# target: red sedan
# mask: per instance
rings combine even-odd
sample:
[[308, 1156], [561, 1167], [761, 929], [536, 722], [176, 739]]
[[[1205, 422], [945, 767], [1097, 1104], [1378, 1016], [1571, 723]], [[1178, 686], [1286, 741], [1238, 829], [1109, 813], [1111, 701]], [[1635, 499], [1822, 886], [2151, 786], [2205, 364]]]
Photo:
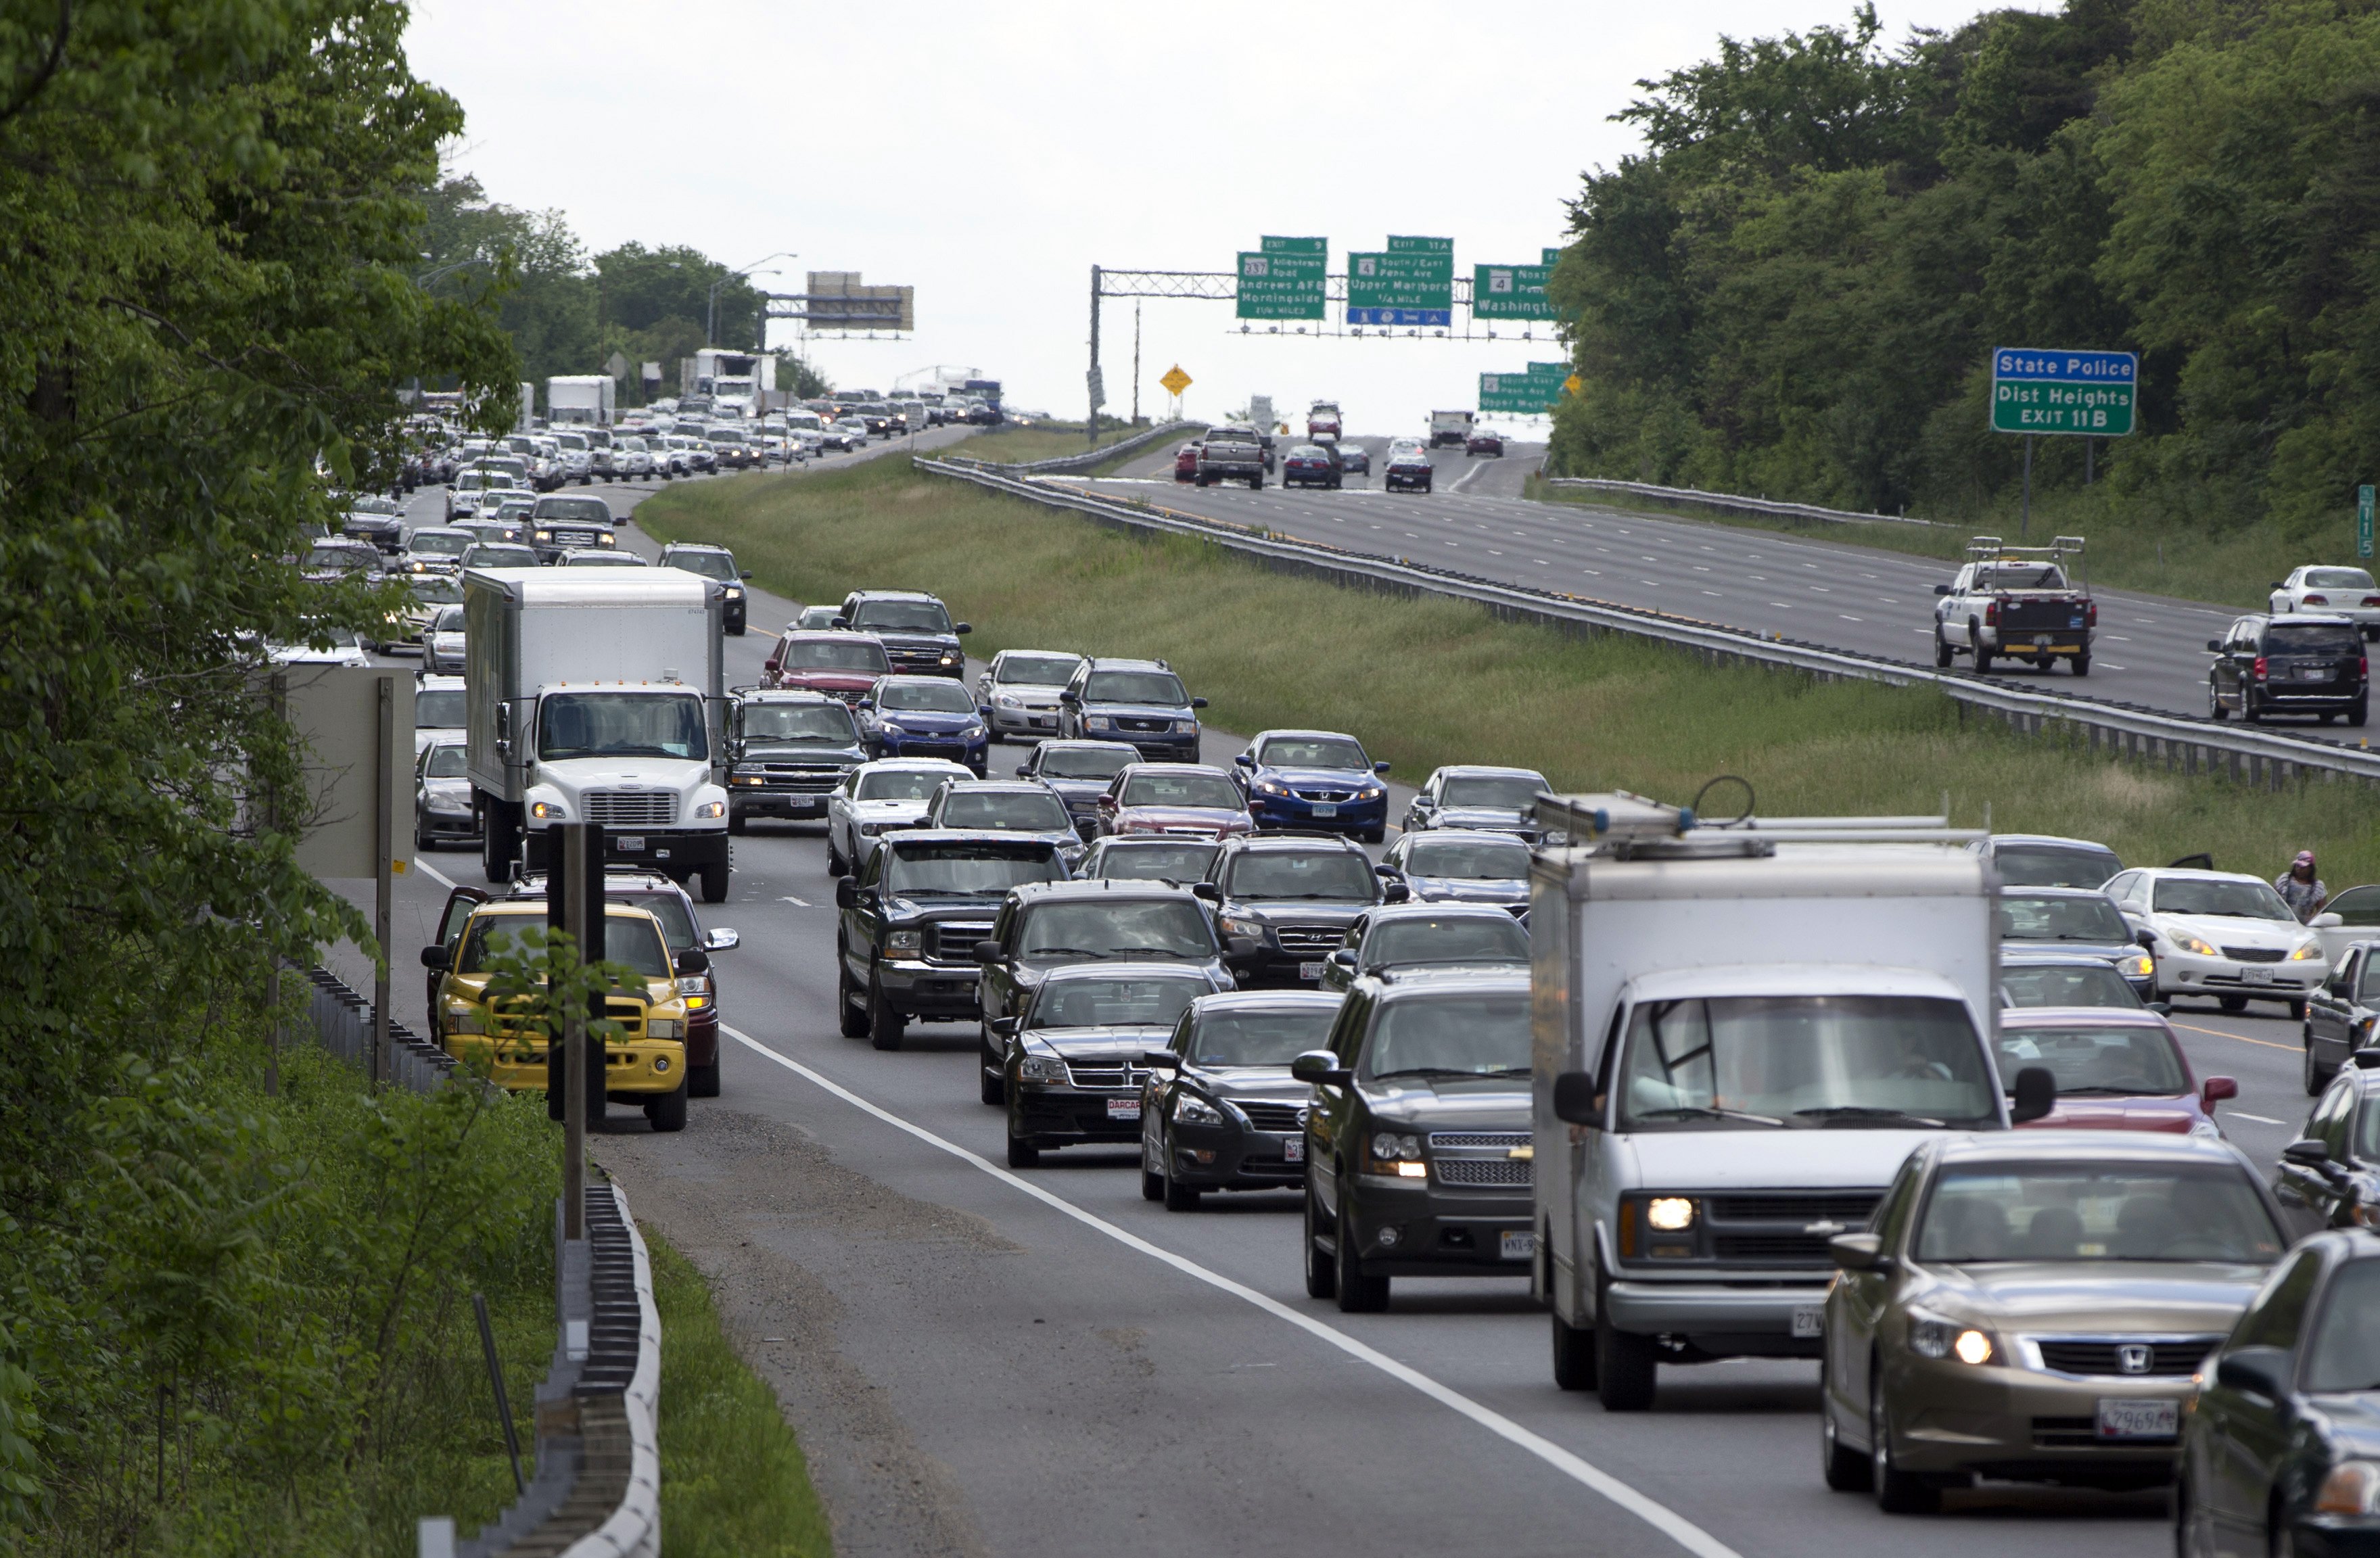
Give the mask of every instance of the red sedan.
[[1190, 764], [1144, 763], [1123, 767], [1096, 803], [1099, 832], [1103, 836], [1181, 836], [1218, 839], [1254, 833], [1254, 822], [1231, 778], [1219, 767]]
[[763, 667], [762, 684], [767, 688], [806, 690], [827, 694], [851, 705], [869, 693], [878, 679], [890, 674], [890, 664], [880, 641], [872, 635], [839, 630], [822, 631], [790, 631], [782, 636]]
[[2046, 1067], [2058, 1080], [2057, 1104], [2050, 1114], [2025, 1128], [2116, 1129], [2216, 1135], [2213, 1113], [2216, 1102], [2238, 1096], [2235, 1079], [2214, 1075], [2197, 1083], [2175, 1033], [2163, 1016], [2152, 1010], [2108, 1008], [2035, 1008], [2002, 1010], [1997, 1045], [2003, 1085], [2011, 1087], [2018, 1071], [2028, 1067]]
[[1491, 455], [1500, 458], [1504, 453], [1503, 441], [1500, 434], [1488, 429], [1478, 429], [1470, 434], [1465, 443], [1465, 454], [1470, 455]]
[[1174, 479], [1178, 482], [1195, 481], [1197, 474], [1198, 453], [1200, 446], [1197, 441], [1189, 441], [1180, 446], [1175, 454], [1173, 470]]

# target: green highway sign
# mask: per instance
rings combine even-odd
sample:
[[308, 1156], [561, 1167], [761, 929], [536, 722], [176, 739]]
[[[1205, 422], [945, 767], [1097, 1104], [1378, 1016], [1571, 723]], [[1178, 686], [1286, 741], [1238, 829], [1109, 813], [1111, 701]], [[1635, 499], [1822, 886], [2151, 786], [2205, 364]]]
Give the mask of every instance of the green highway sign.
[[1261, 237], [1259, 251], [1238, 253], [1235, 315], [1244, 320], [1322, 321], [1324, 318], [1328, 240], [1322, 237]]
[[2360, 559], [2372, 559], [2374, 549], [2374, 510], [2375, 489], [2371, 484], [2359, 487], [2357, 535], [2357, 554]]
[[1549, 269], [1559, 263], [1562, 249], [1559, 248], [1548, 247], [1541, 249], [1541, 262]]
[[1484, 373], [1479, 376], [1478, 411], [1484, 414], [1546, 415], [1563, 394], [1570, 369], [1566, 363], [1531, 363], [1523, 373]]
[[2008, 433], [2111, 437], [2129, 436], [2134, 430], [2138, 359], [2135, 354], [2109, 351], [1996, 347], [1992, 356], [1991, 428]]
[[1444, 327], [1451, 324], [1453, 269], [1452, 239], [1390, 236], [1384, 251], [1349, 254], [1346, 324], [1353, 325]]
[[1546, 294], [1550, 265], [1475, 265], [1472, 311], [1475, 318], [1550, 320], [1556, 317]]

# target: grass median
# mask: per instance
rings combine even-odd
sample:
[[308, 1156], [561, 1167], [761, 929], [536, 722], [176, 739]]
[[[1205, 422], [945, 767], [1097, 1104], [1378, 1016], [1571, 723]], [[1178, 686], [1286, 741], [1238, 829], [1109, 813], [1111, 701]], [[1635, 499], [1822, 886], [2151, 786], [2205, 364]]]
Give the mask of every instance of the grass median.
[[886, 460], [839, 471], [694, 483], [647, 501], [637, 521], [658, 537], [728, 544], [765, 587], [798, 601], [838, 600], [854, 586], [930, 589], [976, 627], [970, 652], [1031, 647], [1168, 658], [1225, 730], [1314, 725], [1353, 731], [1409, 782], [1449, 762], [1500, 762], [1537, 767], [1562, 790], [1625, 789], [1682, 803], [1718, 773], [1749, 779], [1767, 814], [1931, 814], [1948, 798], [1959, 825], [2065, 834], [2105, 840], [2135, 864], [2211, 851], [2220, 867], [2276, 875], [2298, 849], [2313, 848], [2333, 888], [2380, 878], [2380, 820], [2363, 786], [2314, 781], [2276, 792], [2117, 760], [1970, 719], [1933, 689], [1833, 683], [1750, 667], [1715, 668], [1658, 645], [1502, 622], [1467, 603], [1384, 596], [1272, 573], [1188, 537], [1135, 536]]

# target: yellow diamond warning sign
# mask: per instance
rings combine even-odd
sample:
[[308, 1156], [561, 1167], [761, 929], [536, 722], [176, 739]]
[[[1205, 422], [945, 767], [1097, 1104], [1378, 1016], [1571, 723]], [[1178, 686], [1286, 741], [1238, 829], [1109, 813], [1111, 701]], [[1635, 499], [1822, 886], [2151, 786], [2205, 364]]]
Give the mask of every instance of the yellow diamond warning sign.
[[1160, 378], [1160, 382], [1170, 394], [1180, 396], [1194, 381], [1178, 364], [1173, 366]]

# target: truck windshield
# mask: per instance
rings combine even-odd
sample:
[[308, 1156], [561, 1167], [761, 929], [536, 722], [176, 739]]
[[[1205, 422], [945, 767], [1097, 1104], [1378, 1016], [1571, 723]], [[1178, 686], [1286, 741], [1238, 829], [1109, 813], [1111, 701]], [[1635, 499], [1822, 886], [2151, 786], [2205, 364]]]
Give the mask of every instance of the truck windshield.
[[862, 603], [852, 623], [857, 629], [947, 634], [953, 630], [946, 610], [939, 602], [879, 601]]
[[600, 498], [549, 496], [537, 501], [532, 516], [540, 521], [550, 520], [574, 524], [593, 524], [610, 527], [613, 522], [609, 505]]
[[[519, 955], [528, 950], [529, 932], [542, 933], [546, 927], [546, 917], [541, 913], [476, 914], [455, 962], [455, 972], [467, 974], [488, 972], [494, 957]], [[606, 915], [604, 958], [625, 965], [636, 973], [652, 979], [669, 978], [673, 971], [667, 949], [653, 920], [641, 912]]]
[[2280, 1232], [2246, 1173], [2231, 1165], [2144, 1166], [2029, 1163], [1946, 1169], [1929, 1195], [1915, 1250], [1918, 1261], [1951, 1263], [2006, 1262], [2147, 1261], [2272, 1264], [2283, 1251]]
[[1530, 996], [1516, 991], [1436, 996], [1390, 1001], [1384, 1007], [1365, 1047], [1361, 1074], [1372, 1080], [1407, 1076], [1476, 1075], [1526, 1078], [1531, 1072]]
[[1695, 1129], [1733, 1127], [1937, 1126], [1986, 1127], [1998, 1120], [1998, 1099], [1966, 1008], [1949, 999], [1875, 996], [1773, 996], [1645, 1001], [1632, 1015], [1621, 1068], [1621, 1121], [1624, 1129]]
[[885, 867], [884, 890], [895, 897], [997, 897], [1015, 886], [1062, 879], [1053, 846], [1044, 844], [967, 843], [902, 843], [895, 847]]
[[551, 762], [593, 757], [642, 757], [702, 760], [709, 755], [702, 701], [695, 695], [590, 693], [556, 694], [546, 698], [540, 713], [538, 754], [540, 761]]
[[841, 746], [852, 743], [856, 735], [848, 712], [840, 705], [827, 704], [807, 705], [754, 704], [743, 710], [743, 733], [748, 741], [797, 743], [822, 742]]

